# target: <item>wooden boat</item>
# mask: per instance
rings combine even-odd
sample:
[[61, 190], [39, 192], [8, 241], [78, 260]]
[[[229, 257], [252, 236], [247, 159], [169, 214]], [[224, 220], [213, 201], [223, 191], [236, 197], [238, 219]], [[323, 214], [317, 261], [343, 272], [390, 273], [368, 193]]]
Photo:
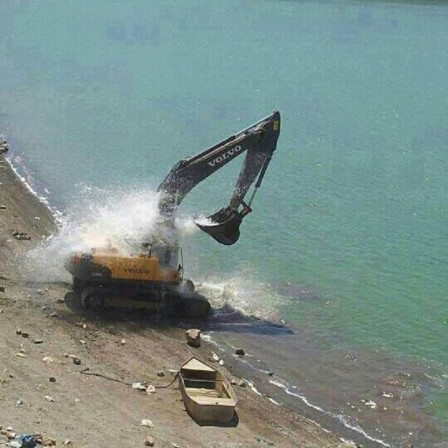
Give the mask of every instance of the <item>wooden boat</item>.
[[234, 417], [237, 397], [233, 389], [228, 381], [221, 372], [197, 358], [192, 357], [182, 365], [179, 374], [179, 385], [186, 410], [195, 421], [203, 423], [230, 423]]

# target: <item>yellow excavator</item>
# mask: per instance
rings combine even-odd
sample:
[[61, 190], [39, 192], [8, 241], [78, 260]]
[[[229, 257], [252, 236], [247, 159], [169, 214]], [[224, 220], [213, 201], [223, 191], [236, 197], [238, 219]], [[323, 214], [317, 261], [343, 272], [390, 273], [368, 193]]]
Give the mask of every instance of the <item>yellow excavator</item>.
[[[165, 315], [175, 315], [187, 317], [204, 318], [209, 314], [211, 307], [206, 298], [195, 291], [193, 281], [183, 279], [183, 262], [182, 251], [173, 238], [167, 239], [159, 235], [175, 234], [174, 217], [177, 208], [186, 195], [198, 184], [240, 155], [246, 154], [229, 205], [196, 224], [202, 230], [224, 245], [233, 245], [239, 238], [241, 221], [252, 211], [251, 204], [262, 181], [275, 150], [280, 131], [280, 112], [275, 112], [256, 123], [193, 157], [184, 159], [176, 164], [158, 187], [158, 209], [160, 217], [159, 225], [161, 232], [150, 242], [141, 243], [141, 250], [134, 254], [121, 253], [114, 247], [94, 248], [88, 253], [75, 252], [65, 261], [65, 267], [73, 275], [73, 289], [80, 297], [83, 308], [98, 309], [106, 307], [122, 307], [134, 309], [154, 309]], [[243, 201], [254, 181], [255, 185], [249, 203]]]

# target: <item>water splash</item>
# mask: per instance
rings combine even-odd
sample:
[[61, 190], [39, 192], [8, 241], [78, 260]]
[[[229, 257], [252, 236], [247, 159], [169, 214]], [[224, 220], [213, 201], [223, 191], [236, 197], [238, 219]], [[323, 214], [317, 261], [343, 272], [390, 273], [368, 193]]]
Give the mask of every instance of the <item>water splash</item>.
[[278, 311], [281, 305], [284, 304], [284, 298], [277, 294], [271, 285], [256, 280], [257, 274], [246, 267], [246, 269], [237, 273], [225, 274], [219, 277], [215, 274], [207, 275], [202, 274], [197, 281], [197, 289], [209, 299], [215, 309], [218, 309], [217, 314], [225, 315], [235, 311], [245, 315], [274, 322], [278, 321]]
[[[178, 235], [171, 228], [158, 226], [160, 219], [157, 207], [157, 193], [151, 190], [137, 189], [130, 190], [93, 188], [89, 186], [81, 186], [79, 190], [79, 201], [71, 206], [60, 220], [58, 231], [36, 248], [27, 254], [27, 267], [30, 274], [38, 277], [42, 281], [65, 281], [70, 278], [63, 266], [65, 259], [74, 251], [89, 251], [95, 247], [105, 247], [112, 246], [122, 253], [126, 254], [137, 253], [141, 251], [143, 242], [150, 242], [154, 236], [162, 237], [166, 241], [175, 241]], [[191, 232], [189, 219], [182, 219], [179, 224], [179, 234]]]

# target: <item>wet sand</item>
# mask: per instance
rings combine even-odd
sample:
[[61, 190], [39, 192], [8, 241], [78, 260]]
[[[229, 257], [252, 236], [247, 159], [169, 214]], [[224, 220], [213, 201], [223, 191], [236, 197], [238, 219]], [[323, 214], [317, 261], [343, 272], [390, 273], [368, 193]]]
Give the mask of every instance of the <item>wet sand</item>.
[[[58, 446], [69, 440], [69, 446], [103, 448], [144, 446], [146, 436], [153, 437], [156, 447], [254, 447], [267, 446], [290, 447], [328, 447], [345, 446], [338, 435], [329, 432], [304, 416], [281, 408], [248, 387], [235, 386], [239, 400], [236, 420], [228, 427], [200, 426], [189, 417], [184, 408], [176, 381], [170, 388], [161, 388], [151, 395], [136, 390], [127, 384], [139, 381], [159, 387], [170, 383], [181, 363], [193, 355], [208, 359], [215, 348], [204, 342], [201, 348], [193, 349], [185, 344], [185, 328], [202, 326], [197, 322], [157, 322], [153, 317], [107, 313], [101, 316], [84, 312], [69, 293], [70, 285], [30, 281], [22, 267], [23, 256], [43, 238], [57, 229], [50, 211], [29, 192], [0, 155], [0, 286], [5, 288], [0, 294], [0, 427], [12, 426], [18, 434], [37, 432], [55, 440]], [[98, 373], [120, 381], [82, 374], [85, 369], [89, 372]], [[143, 419], [150, 419], [155, 427], [150, 428], [140, 425]], [[221, 369], [229, 379], [236, 377], [225, 366]], [[14, 233], [22, 235], [25, 239], [16, 239]], [[80, 364], [73, 363], [73, 357], [79, 358]], [[5, 435], [0, 435], [0, 442], [6, 442]]]

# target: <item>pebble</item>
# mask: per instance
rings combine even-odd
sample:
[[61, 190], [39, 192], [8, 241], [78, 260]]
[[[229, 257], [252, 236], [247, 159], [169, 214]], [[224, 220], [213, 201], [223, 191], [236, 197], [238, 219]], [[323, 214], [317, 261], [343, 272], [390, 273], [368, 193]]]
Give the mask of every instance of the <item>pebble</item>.
[[21, 335], [22, 331], [20, 328], [17, 328], [16, 330], [16, 334], [19, 335]]
[[141, 422], [141, 426], [150, 427], [150, 428], [154, 428], [155, 426], [152, 422], [151, 420], [147, 419], [143, 419]]
[[26, 358], [27, 357], [26, 354], [19, 352], [21, 353], [16, 353], [16, 356], [23, 358]]
[[164, 371], [158, 371], [157, 374], [158, 377], [164, 377], [165, 375]]
[[25, 332], [22, 331], [21, 334], [22, 337], [25, 338], [29, 338], [29, 333]]
[[50, 317], [57, 317], [58, 316], [56, 312], [52, 312], [50, 315]]
[[201, 346], [201, 330], [199, 329], [187, 329], [186, 334], [187, 344], [192, 347], [197, 348]]
[[72, 443], [72, 441], [70, 439], [66, 439], [63, 443], [63, 445], [71, 445]]
[[122, 344], [120, 345], [125, 345], [126, 344], [126, 340], [125, 339], [121, 339], [120, 343]]
[[47, 439], [47, 440], [43, 442], [43, 446], [56, 446], [56, 441], [54, 439], [50, 438]]
[[136, 383], [132, 383], [132, 388], [135, 389], [142, 391], [146, 391], [147, 389], [146, 385], [145, 387], [141, 382], [134, 382]]
[[6, 290], [5, 286], [0, 286], [0, 292], [5, 292]]
[[52, 397], [48, 395], [46, 395], [44, 396], [45, 400], [47, 400], [49, 402], [55, 402], [55, 399]]
[[237, 348], [235, 351], [236, 354], [240, 356], [244, 356], [245, 354], [245, 350], [242, 348]]
[[4, 209], [2, 210], [6, 209], [6, 206], [5, 205], [0, 205], [0, 209]]
[[219, 357], [216, 353], [212, 352], [212, 357], [213, 361], [219, 362], [217, 361], [219, 361]]
[[244, 379], [241, 379], [238, 384], [240, 387], [246, 387], [246, 383]]
[[144, 443], [146, 447], [147, 446], [153, 447], [154, 445], [154, 440], [151, 436], [147, 436], [147, 437]]
[[16, 437], [16, 433], [11, 430], [7, 430], [5, 434], [6, 437], [10, 440], [15, 438]]
[[54, 377], [49, 377], [49, 382], [53, 382], [52, 383], [56, 382], [56, 378]]
[[75, 358], [71, 358], [73, 359], [73, 363], [76, 365], [81, 365], [81, 359], [77, 357], [73, 357]]
[[44, 341], [41, 339], [34, 339], [33, 342], [35, 344], [42, 344]]
[[46, 357], [42, 358], [42, 361], [46, 363], [50, 363], [54, 362], [53, 358], [52, 358], [48, 356], [44, 356]]
[[149, 385], [146, 390], [146, 391], [148, 395], [152, 394], [156, 392], [156, 388], [152, 385]]
[[219, 365], [223, 366], [224, 364], [224, 360], [220, 359], [218, 363], [219, 363]]
[[16, 402], [16, 406], [20, 406], [23, 405], [24, 401], [23, 399], [18, 399]]

